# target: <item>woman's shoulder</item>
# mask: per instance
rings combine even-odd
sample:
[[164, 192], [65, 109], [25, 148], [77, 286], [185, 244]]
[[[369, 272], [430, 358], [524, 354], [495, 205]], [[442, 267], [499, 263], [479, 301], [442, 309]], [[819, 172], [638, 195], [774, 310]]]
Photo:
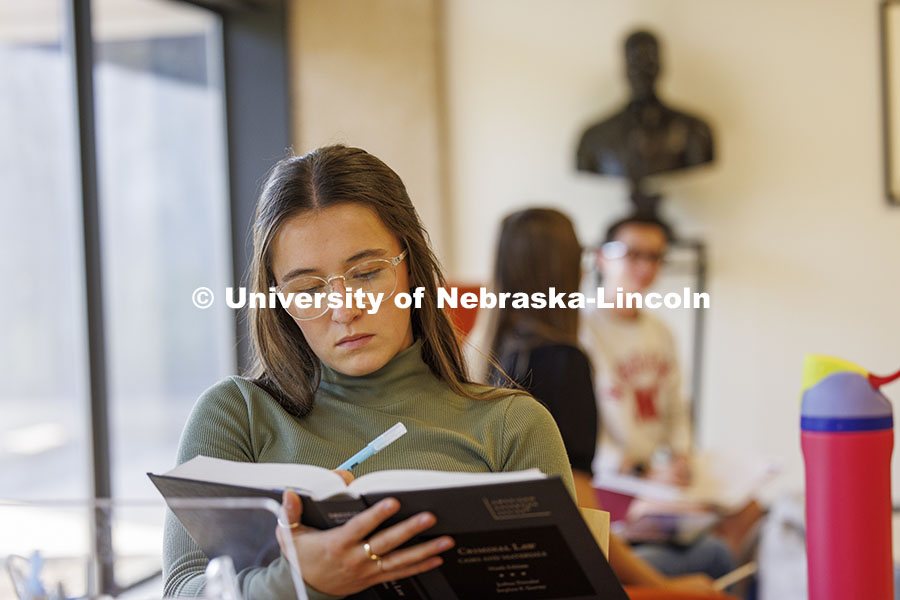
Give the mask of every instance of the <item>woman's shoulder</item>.
[[263, 407], [270, 406], [274, 408], [280, 406], [276, 399], [259, 383], [255, 380], [247, 377], [236, 375], [231, 375], [223, 378], [213, 384], [201, 393], [196, 402], [194, 411], [204, 411], [213, 410], [217, 412], [222, 411], [231, 414], [237, 412], [245, 415], [253, 410], [258, 410]]
[[255, 461], [259, 455], [259, 443], [268, 423], [273, 423], [279, 415], [275, 413], [282, 410], [272, 396], [251, 379], [239, 376], [228, 376], [213, 384], [200, 394], [185, 425], [179, 447], [179, 464], [199, 454], [232, 460], [244, 460]]
[[509, 420], [510, 416], [527, 418], [534, 417], [541, 417], [546, 411], [545, 407], [526, 391], [521, 389], [496, 387], [482, 384], [467, 384], [467, 390], [475, 399], [468, 399], [469, 406], [479, 408], [490, 413], [496, 418], [505, 422]]
[[233, 401], [238, 399], [245, 400], [250, 397], [257, 396], [261, 394], [268, 395], [266, 391], [252, 379], [237, 375], [229, 375], [214, 383], [201, 393], [199, 400], [207, 402]]

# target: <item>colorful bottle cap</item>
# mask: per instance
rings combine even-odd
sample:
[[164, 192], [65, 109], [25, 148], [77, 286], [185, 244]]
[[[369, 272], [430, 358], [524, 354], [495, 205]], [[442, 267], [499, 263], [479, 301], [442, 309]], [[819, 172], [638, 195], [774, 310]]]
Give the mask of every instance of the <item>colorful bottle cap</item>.
[[804, 357], [802, 390], [804, 392], [827, 376], [837, 372], [852, 372], [860, 374], [867, 378], [871, 386], [877, 389], [884, 385], [900, 379], [900, 371], [886, 376], [875, 375], [860, 366], [843, 359], [824, 355], [811, 354]]
[[802, 390], [804, 392], [826, 377], [834, 373], [841, 372], [855, 372], [867, 378], [869, 374], [866, 369], [849, 361], [835, 357], [825, 355], [813, 354], [804, 356]]
[[867, 431], [893, 428], [892, 406], [885, 396], [873, 387], [866, 376], [857, 372], [839, 371], [826, 376], [803, 393], [801, 409], [801, 428], [806, 431], [848, 432], [853, 431]]

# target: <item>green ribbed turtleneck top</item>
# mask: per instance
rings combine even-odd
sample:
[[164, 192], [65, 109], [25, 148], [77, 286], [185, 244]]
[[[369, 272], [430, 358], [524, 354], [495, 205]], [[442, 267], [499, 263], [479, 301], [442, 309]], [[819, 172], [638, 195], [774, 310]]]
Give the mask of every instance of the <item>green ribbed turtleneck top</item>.
[[[537, 468], [549, 475], [561, 475], [574, 498], [574, 487], [570, 466], [559, 432], [550, 413], [531, 397], [514, 391], [496, 400], [475, 400], [458, 395], [432, 373], [421, 356], [422, 342], [418, 340], [377, 371], [365, 376], [348, 376], [322, 365], [322, 375], [313, 410], [302, 419], [288, 414], [271, 395], [245, 378], [234, 376], [222, 380], [201, 394], [183, 430], [177, 457], [178, 465], [200, 454], [237, 461], [310, 464], [333, 469], [399, 420], [407, 427], [407, 434], [353, 470], [356, 477], [382, 469], [422, 469], [471, 472], [510, 471]], [[206, 558], [174, 516], [168, 512], [164, 537], [165, 595], [201, 595]], [[280, 597], [283, 591], [292, 589], [283, 558], [268, 567], [255, 570], [243, 578], [243, 593], [246, 600]], [[307, 588], [311, 598], [324, 597]], [[472, 386], [472, 390], [484, 390], [483, 386]]]

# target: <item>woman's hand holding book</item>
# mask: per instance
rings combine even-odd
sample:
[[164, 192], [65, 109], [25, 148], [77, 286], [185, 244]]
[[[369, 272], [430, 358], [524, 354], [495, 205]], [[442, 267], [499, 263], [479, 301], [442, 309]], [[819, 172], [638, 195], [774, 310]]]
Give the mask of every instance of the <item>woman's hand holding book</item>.
[[[286, 540], [280, 527], [275, 529], [283, 554], [287, 543], [294, 543], [305, 583], [322, 593], [340, 596], [356, 593], [378, 583], [406, 578], [440, 566], [443, 561], [438, 555], [454, 545], [452, 538], [444, 536], [403, 549], [396, 549], [435, 524], [435, 516], [425, 511], [372, 535], [375, 529], [399, 510], [400, 504], [396, 499], [386, 498], [339, 526], [325, 531], [301, 525], [302, 503], [297, 493], [286, 491], [283, 496], [283, 505], [291, 526], [291, 540]], [[353, 477], [345, 471], [338, 473], [346, 480]]]

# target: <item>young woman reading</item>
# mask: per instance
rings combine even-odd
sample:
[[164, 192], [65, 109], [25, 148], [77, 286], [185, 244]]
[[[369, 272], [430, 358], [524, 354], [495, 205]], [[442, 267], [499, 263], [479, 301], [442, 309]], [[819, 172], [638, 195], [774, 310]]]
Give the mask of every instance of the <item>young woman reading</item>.
[[[388, 296], [420, 286], [426, 291], [421, 308], [401, 309], [386, 300], [374, 314], [359, 308], [325, 308], [257, 309], [249, 312], [255, 365], [247, 377], [229, 377], [213, 385], [198, 400], [184, 429], [177, 458], [179, 464], [200, 454], [237, 461], [306, 463], [333, 468], [400, 420], [409, 433], [359, 466], [355, 475], [385, 469], [424, 469], [474, 472], [507, 471], [537, 468], [549, 475], [560, 475], [574, 497], [573, 479], [560, 434], [549, 412], [527, 394], [470, 384], [457, 336], [447, 316], [436, 306], [436, 288], [446, 283], [418, 216], [398, 175], [380, 160], [360, 149], [332, 146], [278, 162], [265, 182], [256, 211], [250, 292], [268, 292], [271, 286], [286, 293], [305, 291], [345, 292], [358, 287]], [[454, 540], [444, 536], [408, 547], [399, 547], [434, 524], [435, 516], [424, 512], [374, 534], [377, 527], [400, 509], [396, 500], [387, 498], [336, 528], [320, 531], [300, 525], [302, 505], [296, 494], [286, 493], [283, 501], [293, 529], [291, 538], [279, 542], [295, 545], [310, 598], [344, 597], [385, 581], [400, 579], [437, 567]], [[165, 530], [164, 573], [166, 595], [201, 595], [206, 558], [176, 519], [169, 513]], [[243, 595], [246, 599], [291, 597], [293, 589], [285, 558], [240, 574]]]

